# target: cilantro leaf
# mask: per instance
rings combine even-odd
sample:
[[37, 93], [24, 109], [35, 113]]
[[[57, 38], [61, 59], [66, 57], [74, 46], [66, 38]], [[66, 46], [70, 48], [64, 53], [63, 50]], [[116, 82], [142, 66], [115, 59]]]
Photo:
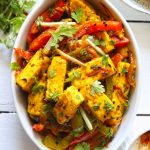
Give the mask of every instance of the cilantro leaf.
[[39, 16], [36, 21], [36, 24], [38, 27], [41, 26], [41, 22], [43, 21], [43, 17], [41, 16]]
[[94, 44], [97, 46], [104, 46], [102, 47], [106, 46], [106, 44], [104, 40], [98, 40], [98, 39], [94, 41]]
[[80, 126], [82, 127], [77, 128], [72, 131], [71, 130], [71, 134], [75, 137], [78, 137], [83, 130], [84, 132], [84, 126]]
[[50, 71], [50, 75], [49, 73], [50, 78], [54, 78], [56, 75], [56, 73], [54, 69], [53, 69]]
[[122, 73], [125, 74], [128, 72], [126, 68], [124, 66], [122, 69]]
[[78, 23], [80, 23], [82, 21], [83, 13], [84, 13], [82, 9], [81, 8], [77, 8], [74, 12], [71, 13], [71, 17]]
[[101, 83], [101, 82], [96, 80], [95, 83], [94, 81], [91, 87], [91, 95], [94, 96], [94, 94], [101, 94], [105, 92], [105, 88], [104, 87]]
[[105, 109], [108, 114], [113, 108], [114, 108], [112, 104], [111, 104], [107, 101], [105, 101], [104, 109]]
[[81, 73], [75, 70], [71, 71], [73, 72], [71, 76], [70, 74], [70, 77], [65, 80], [66, 84], [68, 82], [70, 82], [76, 78], [78, 79], [81, 78]]
[[74, 148], [74, 150], [90, 150], [90, 144], [85, 142], [77, 144]]
[[16, 71], [16, 70], [20, 70], [21, 68], [18, 63], [14, 62], [10, 64], [11, 70]]
[[51, 100], [55, 102], [57, 102], [58, 99], [60, 95], [60, 93], [58, 92], [53, 93], [51, 90], [49, 93], [49, 100]]
[[32, 88], [31, 90], [33, 94], [35, 94], [39, 92], [41, 92], [45, 90], [45, 87], [42, 85], [35, 84]]
[[106, 65], [107, 66], [109, 64], [108, 59], [109, 56], [107, 55], [103, 55], [102, 58], [102, 65]]
[[72, 26], [65, 24], [64, 24], [60, 26], [57, 31], [52, 32], [52, 37], [53, 37], [51, 41], [50, 42], [51, 47], [55, 48], [55, 49], [59, 47], [58, 42], [62, 41], [64, 36], [68, 37], [72, 37], [73, 33], [74, 35], [76, 31], [76, 28]]

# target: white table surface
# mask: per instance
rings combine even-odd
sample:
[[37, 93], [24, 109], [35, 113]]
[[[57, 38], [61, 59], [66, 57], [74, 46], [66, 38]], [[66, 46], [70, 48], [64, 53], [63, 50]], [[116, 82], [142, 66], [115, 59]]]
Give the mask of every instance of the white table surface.
[[[11, 54], [11, 50], [7, 50], [4, 46], [0, 46], [0, 150], [37, 150], [37, 148], [30, 140], [27, 136], [22, 127], [20, 124], [13, 102], [12, 91], [11, 92], [10, 79], [10, 70], [9, 66]], [[110, 0], [120, 11], [129, 23], [134, 33], [139, 45], [142, 63], [142, 72], [143, 76], [141, 90], [141, 97], [139, 97], [140, 102], [141, 101], [139, 109], [138, 109], [136, 121], [134, 124], [138, 124], [142, 129], [142, 124], [149, 124], [150, 127], [150, 15], [145, 14], [134, 10], [125, 4], [120, 0]], [[130, 140], [130, 136], [129, 136], [126, 141]], [[135, 128], [130, 132], [133, 133]]]

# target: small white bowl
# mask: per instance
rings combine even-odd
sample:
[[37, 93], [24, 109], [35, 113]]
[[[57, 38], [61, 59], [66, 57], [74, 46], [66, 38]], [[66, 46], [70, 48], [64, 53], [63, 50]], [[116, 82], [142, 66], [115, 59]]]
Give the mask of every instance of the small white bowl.
[[[135, 90], [132, 90], [132, 93], [130, 99], [130, 106], [128, 110], [125, 114], [123, 118], [122, 122], [115, 136], [110, 144], [109, 143], [108, 149], [110, 150], [114, 150], [118, 149], [126, 137], [133, 124], [136, 114], [136, 110], [137, 110], [140, 97], [140, 84], [141, 76], [140, 67], [140, 63], [139, 61], [140, 57], [137, 43], [134, 36], [132, 31], [125, 19], [115, 7], [107, 0], [93, 0], [92, 3], [93, 6], [100, 10], [102, 9], [102, 4], [108, 8], [111, 13], [115, 16], [117, 20], [120, 20], [123, 24], [125, 29], [126, 35], [130, 40], [130, 49], [133, 50], [136, 56], [137, 64], [136, 77], [136, 81], [137, 85]], [[39, 134], [35, 133], [32, 129], [32, 126], [29, 118], [27, 112], [27, 105], [26, 101], [27, 101], [22, 91], [16, 84], [15, 78], [13, 72], [11, 76], [12, 80], [12, 88], [14, 101], [19, 118], [24, 129], [30, 138], [40, 150], [48, 150], [48, 148], [43, 145]], [[55, 0], [44, 0], [39, 3], [33, 9], [27, 17], [21, 28], [16, 40], [14, 47], [17, 48], [15, 47], [25, 48], [26, 42], [26, 38], [29, 30], [32, 24], [38, 15], [52, 5]], [[15, 60], [14, 51], [12, 54], [12, 60], [10, 61], [14, 62]]]

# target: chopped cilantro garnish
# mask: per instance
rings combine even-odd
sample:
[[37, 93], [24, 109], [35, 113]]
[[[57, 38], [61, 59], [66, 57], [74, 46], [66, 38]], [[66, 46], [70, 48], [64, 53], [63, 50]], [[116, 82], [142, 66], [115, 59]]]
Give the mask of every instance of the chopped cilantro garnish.
[[129, 101], [127, 99], [124, 103], [124, 106], [127, 107], [129, 106]]
[[73, 70], [72, 72], [72, 76], [71, 74], [70, 77], [65, 80], [66, 84], [68, 82], [70, 82], [76, 78], [78, 79], [81, 78], [81, 73], [75, 70]]
[[105, 92], [105, 88], [104, 87], [101, 83], [101, 82], [96, 80], [95, 83], [94, 81], [91, 87], [91, 95], [93, 96], [95, 94], [101, 94]]
[[105, 135], [107, 138], [111, 138], [113, 136], [113, 132], [112, 128], [108, 127], [106, 127], [105, 130]]
[[57, 31], [52, 32], [52, 37], [53, 37], [50, 42], [51, 47], [56, 48], [58, 48], [59, 47], [58, 42], [63, 40], [64, 35], [65, 36], [68, 37], [72, 37], [72, 35], [76, 32], [76, 28], [72, 26], [65, 24], [64, 24], [60, 26]]
[[55, 102], [57, 102], [58, 98], [59, 98], [60, 94], [61, 93], [57, 92], [54, 93], [50, 91], [49, 94], [49, 99]]
[[76, 96], [76, 98], [80, 101], [81, 101], [81, 97], [78, 93]]
[[98, 40], [98, 39], [94, 41], [94, 44], [97, 46], [101, 46], [105, 47], [106, 45], [105, 41], [103, 40]]
[[37, 26], [41, 26], [41, 22], [43, 21], [43, 17], [41, 16], [39, 16], [36, 21]]
[[77, 144], [74, 148], [74, 150], [90, 150], [90, 144], [85, 142]]
[[126, 68], [124, 66], [122, 69], [122, 73], [125, 74], [128, 72]]
[[109, 64], [108, 59], [108, 55], [103, 55], [102, 58], [102, 65], [106, 65], [107, 66]]
[[50, 8], [49, 10], [50, 12], [51, 17], [54, 13], [54, 8]]
[[101, 146], [99, 147], [94, 148], [94, 150], [102, 150], [102, 147]]
[[77, 8], [74, 12], [71, 13], [71, 17], [78, 23], [80, 23], [82, 21], [83, 13], [84, 13], [82, 9], [81, 8]]
[[31, 91], [33, 91], [31, 92], [35, 94], [39, 92], [43, 92], [45, 89], [46, 88], [42, 85], [38, 85], [37, 83], [32, 87]]
[[54, 69], [52, 69], [49, 74], [50, 78], [54, 78], [56, 75], [56, 73]]
[[105, 103], [104, 108], [108, 114], [113, 108], [114, 108], [112, 104], [110, 104], [106, 99]]
[[78, 128], [73, 130], [71, 133], [74, 137], [78, 137], [80, 134], [84, 129], [84, 127], [82, 126]]
[[10, 64], [11, 70], [16, 71], [21, 69], [20, 65], [16, 62], [14, 62]]
[[113, 40], [111, 40], [110, 43], [111, 45], [115, 45], [115, 41]]

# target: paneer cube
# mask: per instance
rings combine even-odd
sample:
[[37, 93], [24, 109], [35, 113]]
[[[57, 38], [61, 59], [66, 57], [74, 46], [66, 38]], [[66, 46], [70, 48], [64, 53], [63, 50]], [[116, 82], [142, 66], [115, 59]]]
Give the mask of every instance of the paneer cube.
[[69, 4], [70, 12], [74, 12], [76, 9], [81, 8], [81, 10], [82, 10], [84, 14], [82, 18], [81, 22], [90, 21], [95, 21], [93, 22], [98, 21], [100, 21], [100, 16], [96, 15], [96, 11], [95, 10], [87, 1], [83, 0], [70, 0], [68, 6]]
[[109, 57], [105, 59], [107, 59], [107, 64], [104, 64], [104, 56], [102, 56], [102, 57], [94, 59], [91, 61], [86, 63], [86, 67], [83, 67], [75, 69], [69, 72], [68, 75], [69, 77], [73, 76], [74, 71], [78, 72], [81, 76], [80, 78], [74, 78], [72, 81], [72, 85], [78, 88], [79, 89], [80, 89], [85, 86], [89, 84], [89, 81], [93, 81], [94, 82], [96, 80], [103, 80], [114, 74], [116, 70], [113, 63]]
[[122, 102], [123, 100], [125, 104], [125, 100], [126, 101], [124, 97], [121, 96], [118, 90], [115, 90], [112, 95], [112, 102], [114, 106], [114, 108], [112, 112], [111, 111], [109, 115], [110, 119], [106, 120], [105, 124], [110, 126], [114, 126], [119, 125], [122, 119], [123, 113], [124, 115], [125, 107], [125, 106]]
[[34, 89], [28, 96], [28, 113], [29, 113], [31, 117], [36, 116], [40, 116], [42, 114], [42, 110], [43, 108], [45, 95], [46, 85], [46, 79], [47, 75], [45, 72], [42, 76], [42, 77], [39, 82], [34, 85], [32, 89], [34, 88]]
[[89, 108], [92, 113], [97, 119], [103, 123], [105, 122], [103, 121], [110, 119], [110, 116], [107, 114], [109, 114], [113, 111], [114, 107], [112, 101], [103, 93], [99, 94], [95, 93], [93, 96], [91, 93], [91, 86], [89, 85], [85, 87], [80, 90], [80, 91], [84, 97], [85, 98], [85, 102], [84, 103], [85, 107]]
[[37, 51], [35, 55], [34, 55], [26, 66], [16, 78], [16, 83], [25, 91], [29, 93], [30, 92], [32, 87], [35, 82], [35, 79], [39, 78], [39, 76], [43, 71], [43, 70], [47, 69], [50, 63], [50, 59], [42, 53], [42, 50], [38, 50], [40, 51]]
[[126, 75], [129, 69], [130, 65], [129, 63], [123, 62], [119, 62], [117, 68], [117, 74], [116, 74], [112, 77], [112, 81], [113, 85], [114, 86], [118, 88], [120, 88], [120, 89], [125, 97], [127, 97], [129, 93], [130, 89], [130, 85], [127, 80], [127, 76]]
[[46, 99], [50, 99], [51, 92], [52, 93], [59, 93], [59, 94], [63, 93], [64, 87], [64, 82], [66, 74], [67, 62], [66, 60], [61, 57], [57, 56], [53, 58], [51, 64], [48, 69], [47, 73], [48, 81], [47, 79], [47, 84]]
[[54, 115], [56, 118], [58, 123], [60, 124], [64, 124], [64, 123], [69, 121], [75, 114], [78, 108], [84, 100], [84, 98], [81, 93], [80, 93], [76, 87], [72, 86], [71, 86], [69, 87], [68, 87], [60, 97], [54, 108]]

